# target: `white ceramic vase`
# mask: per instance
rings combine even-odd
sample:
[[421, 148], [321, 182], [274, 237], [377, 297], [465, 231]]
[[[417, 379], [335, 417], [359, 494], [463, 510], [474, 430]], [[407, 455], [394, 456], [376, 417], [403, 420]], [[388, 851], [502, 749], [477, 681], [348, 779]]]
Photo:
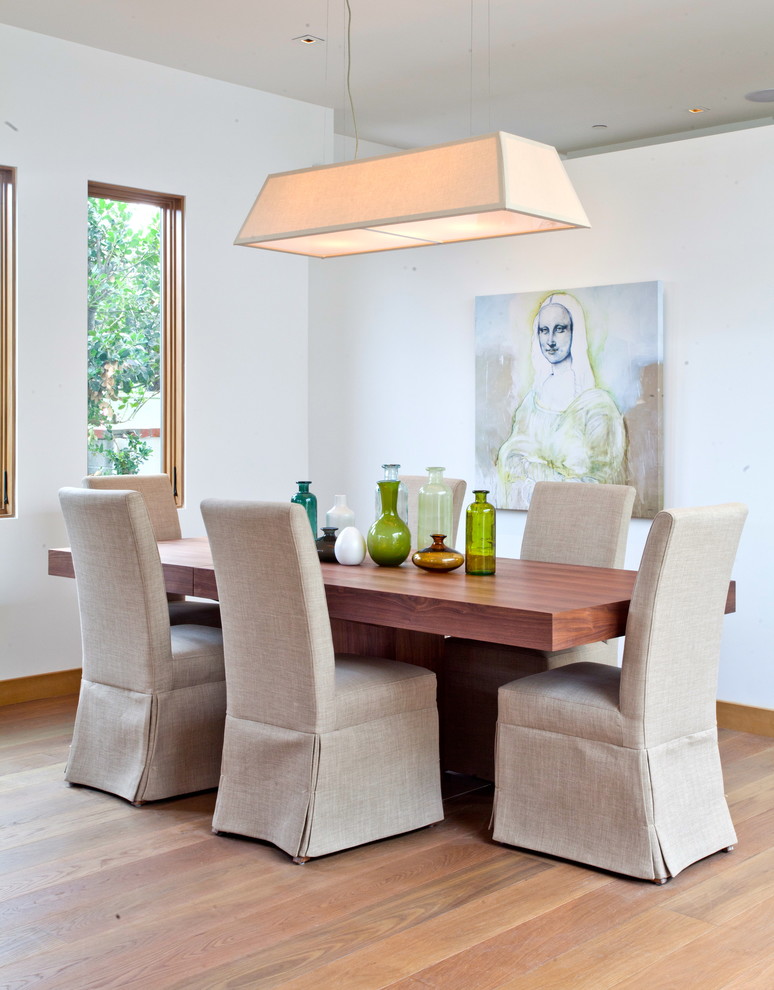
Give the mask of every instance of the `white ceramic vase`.
[[326, 513], [326, 527], [337, 529], [337, 535], [341, 533], [346, 528], [355, 526], [355, 516], [354, 512], [346, 503], [346, 495], [334, 495], [335, 503]]

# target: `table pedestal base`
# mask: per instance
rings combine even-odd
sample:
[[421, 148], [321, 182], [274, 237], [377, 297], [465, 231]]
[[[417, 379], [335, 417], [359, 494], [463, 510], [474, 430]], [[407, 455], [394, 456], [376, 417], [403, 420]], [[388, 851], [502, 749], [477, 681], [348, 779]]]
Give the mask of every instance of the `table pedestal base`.
[[[461, 712], [476, 711], [476, 671], [471, 670], [471, 683], [462, 690], [447, 683], [444, 674], [445, 636], [331, 618], [335, 652], [362, 656], [375, 656], [414, 664], [431, 670], [436, 673], [438, 684], [437, 696], [439, 717], [441, 768], [489, 780], [494, 780], [494, 723], [496, 719], [496, 700], [494, 713], [486, 712], [479, 726], [469, 717], [461, 717]], [[490, 644], [481, 644], [485, 648]]]

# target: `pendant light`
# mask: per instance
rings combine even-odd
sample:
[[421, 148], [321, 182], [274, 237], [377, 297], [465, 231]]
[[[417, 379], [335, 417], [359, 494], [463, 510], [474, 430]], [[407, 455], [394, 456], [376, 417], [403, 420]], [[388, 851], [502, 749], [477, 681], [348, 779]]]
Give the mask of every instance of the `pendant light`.
[[591, 226], [554, 147], [500, 131], [455, 142], [375, 157], [269, 175], [236, 239], [234, 244], [322, 258]]

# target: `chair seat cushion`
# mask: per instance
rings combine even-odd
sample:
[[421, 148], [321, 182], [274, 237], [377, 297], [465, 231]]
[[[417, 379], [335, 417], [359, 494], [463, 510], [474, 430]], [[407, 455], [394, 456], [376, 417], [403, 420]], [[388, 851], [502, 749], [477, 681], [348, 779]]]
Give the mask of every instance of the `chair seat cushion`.
[[409, 711], [436, 707], [436, 678], [434, 673], [424, 668], [402, 662], [376, 658], [366, 658], [337, 654], [335, 666], [335, 729], [339, 729], [400, 714]]
[[222, 632], [218, 627], [183, 624], [170, 627], [172, 654], [170, 665], [170, 681], [162, 686], [164, 690], [171, 690], [225, 679]]
[[499, 690], [499, 722], [605, 742], [617, 745], [623, 745], [623, 720], [619, 707], [620, 668], [605, 664], [579, 662], [519, 679], [502, 686]]

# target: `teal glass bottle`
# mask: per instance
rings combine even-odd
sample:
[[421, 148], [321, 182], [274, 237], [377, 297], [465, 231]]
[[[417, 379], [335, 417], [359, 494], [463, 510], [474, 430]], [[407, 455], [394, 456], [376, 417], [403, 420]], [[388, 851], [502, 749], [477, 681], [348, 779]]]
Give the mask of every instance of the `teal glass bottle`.
[[411, 539], [408, 527], [403, 519], [398, 515], [397, 507], [399, 480], [378, 481], [381, 502], [379, 515], [369, 530], [367, 536], [367, 547], [369, 554], [376, 564], [383, 566], [398, 566], [405, 561], [411, 551]]
[[473, 575], [494, 575], [496, 566], [496, 515], [494, 507], [486, 500], [489, 490], [474, 490], [475, 501], [469, 505], [466, 511], [466, 573]]
[[310, 492], [309, 487], [312, 481], [297, 481], [298, 492], [293, 495], [290, 501], [301, 505], [305, 508], [309, 520], [313, 535], [316, 541], [318, 535], [317, 528], [317, 499], [315, 494]]
[[430, 546], [434, 539], [435, 534], [442, 534], [451, 547], [455, 539], [453, 532], [453, 492], [443, 478], [444, 467], [427, 467], [428, 480], [420, 487], [417, 498], [417, 518], [416, 549], [421, 550]]

